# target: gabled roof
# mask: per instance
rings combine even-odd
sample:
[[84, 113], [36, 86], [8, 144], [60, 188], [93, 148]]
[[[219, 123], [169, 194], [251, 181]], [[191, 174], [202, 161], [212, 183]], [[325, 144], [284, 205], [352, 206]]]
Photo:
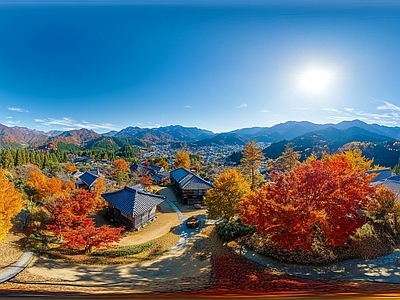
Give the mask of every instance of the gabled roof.
[[126, 214], [134, 217], [138, 216], [150, 210], [161, 203], [165, 200], [164, 196], [155, 195], [133, 187], [129, 187], [125, 186], [125, 188], [120, 190], [108, 193], [102, 194], [103, 198], [112, 205]]
[[79, 178], [83, 183], [89, 187], [90, 187], [96, 182], [99, 177], [89, 172], [86, 172], [79, 176]]
[[213, 188], [214, 186], [213, 184], [207, 181], [193, 173], [183, 168], [180, 168], [170, 172], [170, 177], [174, 179], [178, 184], [181, 189], [202, 190]]

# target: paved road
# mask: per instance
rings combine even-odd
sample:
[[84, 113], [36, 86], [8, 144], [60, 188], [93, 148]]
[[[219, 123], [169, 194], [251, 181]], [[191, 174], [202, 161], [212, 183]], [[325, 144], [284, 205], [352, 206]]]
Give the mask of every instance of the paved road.
[[0, 283], [2, 283], [11, 279], [17, 275], [20, 272], [28, 265], [31, 260], [33, 256], [33, 252], [29, 250], [28, 250], [23, 253], [23, 255], [19, 258], [20, 259], [6, 268], [1, 272], [0, 273]]
[[321, 279], [347, 281], [377, 282], [388, 283], [400, 283], [400, 251], [399, 249], [388, 255], [374, 259], [369, 260], [355, 259], [343, 261], [338, 263], [326, 266], [310, 266], [294, 264], [284, 263], [278, 261], [258, 254], [251, 250], [243, 248], [241, 252], [239, 247], [234, 250], [247, 258], [262, 265], [294, 276], [312, 279]]

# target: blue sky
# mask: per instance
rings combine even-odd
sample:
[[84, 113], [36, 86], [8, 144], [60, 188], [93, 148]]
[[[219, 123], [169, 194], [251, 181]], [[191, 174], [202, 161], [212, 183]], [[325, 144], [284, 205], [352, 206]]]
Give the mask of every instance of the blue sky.
[[267, 127], [290, 120], [330, 123], [356, 119], [388, 126], [400, 126], [400, 6], [394, 2], [346, 1], [309, 1], [297, 6], [296, 1], [225, 1], [205, 1], [132, 1], [89, 1], [72, 4], [60, 1], [54, 3], [21, 1], [0, 1], [0, 123], [9, 126], [21, 126], [44, 131], [88, 128], [100, 133], [132, 126], [153, 127], [172, 125], [192, 126], [219, 132], [231, 131], [238, 128], [258, 126]]

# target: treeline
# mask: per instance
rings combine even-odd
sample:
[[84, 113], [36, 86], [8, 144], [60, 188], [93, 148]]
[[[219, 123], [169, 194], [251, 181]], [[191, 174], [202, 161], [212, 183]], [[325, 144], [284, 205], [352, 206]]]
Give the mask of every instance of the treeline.
[[136, 162], [136, 157], [139, 151], [138, 149], [129, 145], [125, 145], [116, 151], [103, 149], [84, 150], [70, 149], [69, 151], [63, 150], [58, 150], [54, 152], [49, 152], [25, 149], [26, 148], [14, 148], [0, 149], [0, 168], [5, 169], [12, 169], [18, 166], [29, 164], [35, 164], [41, 169], [48, 168], [55, 164], [72, 162], [75, 157], [79, 156], [83, 157], [88, 156], [95, 161], [105, 159], [112, 161], [118, 158], [123, 158], [130, 162]]
[[16, 149], [10, 148], [5, 149], [0, 149], [0, 168], [5, 169], [12, 169], [18, 166], [29, 164], [33, 164], [37, 165], [41, 169], [48, 168], [53, 165], [64, 162], [68, 162], [68, 153], [63, 151], [55, 152], [57, 153], [42, 152], [34, 150], [30, 150], [22, 148]]

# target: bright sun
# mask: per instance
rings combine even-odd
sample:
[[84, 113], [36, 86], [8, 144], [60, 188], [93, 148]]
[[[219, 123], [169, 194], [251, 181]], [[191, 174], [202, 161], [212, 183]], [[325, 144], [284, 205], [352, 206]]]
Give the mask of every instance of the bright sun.
[[332, 74], [328, 70], [320, 69], [309, 69], [300, 75], [300, 88], [306, 92], [312, 94], [318, 94], [322, 92], [328, 87], [330, 83], [332, 78]]

